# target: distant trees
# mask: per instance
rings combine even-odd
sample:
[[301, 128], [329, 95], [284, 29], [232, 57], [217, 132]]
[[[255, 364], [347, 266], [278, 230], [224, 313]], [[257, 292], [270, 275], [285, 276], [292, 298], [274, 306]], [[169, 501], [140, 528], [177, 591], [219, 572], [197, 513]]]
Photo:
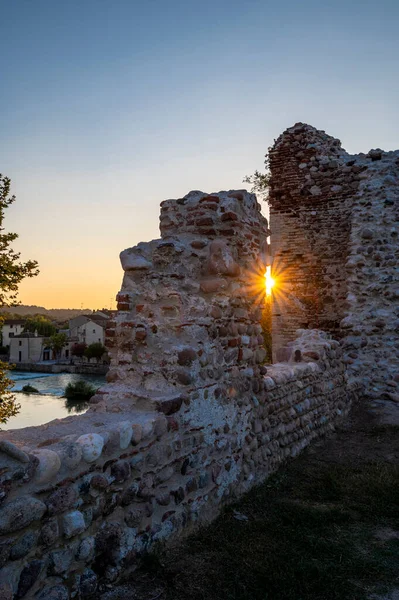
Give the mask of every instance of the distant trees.
[[[32, 260], [25, 262], [20, 262], [20, 253], [14, 252], [10, 245], [19, 237], [17, 233], [4, 233], [4, 225], [5, 211], [15, 200], [15, 196], [10, 196], [11, 180], [0, 173], [0, 307], [8, 306], [16, 301], [17, 297], [18, 287], [22, 280], [28, 277], [33, 277], [39, 274], [37, 262]], [[0, 361], [0, 423], [5, 423], [12, 416], [18, 413], [20, 407], [16, 402], [15, 397], [10, 391], [13, 384], [11, 380], [7, 377], [7, 371], [8, 365]]]
[[66, 344], [68, 339], [66, 333], [55, 333], [49, 337], [46, 341], [47, 346], [54, 352], [56, 358], [60, 358], [59, 357], [63, 348]]
[[27, 318], [24, 325], [24, 332], [33, 332], [37, 331], [38, 334], [44, 336], [48, 337], [52, 336], [56, 334], [57, 330], [54, 324], [48, 319], [44, 316], [40, 315], [38, 315], [31, 317]]
[[86, 358], [88, 358], [89, 361], [91, 358], [95, 358], [98, 362], [106, 352], [106, 349], [104, 345], [100, 342], [96, 342], [89, 345], [86, 349], [84, 354]]

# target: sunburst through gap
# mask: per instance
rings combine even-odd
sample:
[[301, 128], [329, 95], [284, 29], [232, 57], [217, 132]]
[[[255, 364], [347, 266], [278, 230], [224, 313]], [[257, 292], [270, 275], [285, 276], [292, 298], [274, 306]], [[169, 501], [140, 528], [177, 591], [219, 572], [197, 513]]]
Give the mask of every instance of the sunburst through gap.
[[265, 277], [265, 286], [266, 296], [270, 296], [272, 292], [272, 289], [275, 284], [275, 280], [274, 279], [271, 275], [271, 266], [267, 266], [266, 268]]

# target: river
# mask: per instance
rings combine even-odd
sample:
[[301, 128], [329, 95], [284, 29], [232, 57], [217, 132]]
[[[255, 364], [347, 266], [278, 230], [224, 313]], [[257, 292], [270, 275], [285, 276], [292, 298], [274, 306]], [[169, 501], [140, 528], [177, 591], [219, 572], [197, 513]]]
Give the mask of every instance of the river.
[[[97, 388], [105, 383], [105, 377], [88, 375], [63, 373], [57, 374], [11, 371], [8, 376], [14, 381], [13, 392], [16, 397], [17, 403], [21, 405], [20, 412], [15, 416], [10, 418], [6, 424], [1, 427], [5, 429], [17, 429], [30, 426], [43, 424], [57, 418], [62, 418], [70, 414], [77, 414], [85, 412], [89, 406], [87, 402], [76, 403], [62, 397], [68, 383], [74, 383], [79, 380], [87, 381]], [[26, 394], [21, 392], [23, 386], [29, 384], [38, 390], [39, 394]]]

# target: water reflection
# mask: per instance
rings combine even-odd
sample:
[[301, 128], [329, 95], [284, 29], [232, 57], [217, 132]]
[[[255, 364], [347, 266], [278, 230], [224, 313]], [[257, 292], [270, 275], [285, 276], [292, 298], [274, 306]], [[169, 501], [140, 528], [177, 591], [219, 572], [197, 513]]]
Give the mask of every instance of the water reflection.
[[[89, 405], [88, 401], [79, 401], [64, 398], [63, 394], [68, 383], [75, 383], [79, 380], [84, 380], [98, 388], [105, 383], [105, 377], [64, 373], [60, 374], [51, 374], [11, 371], [8, 376], [15, 382], [13, 389], [17, 401], [21, 406], [20, 412], [8, 420], [7, 424], [2, 425], [2, 429], [18, 429], [23, 427], [40, 425], [55, 419], [65, 417], [69, 414], [80, 414], [86, 411]], [[21, 392], [23, 386], [29, 383], [39, 390], [39, 394], [25, 394]]]
[[84, 412], [89, 406], [89, 402], [85, 400], [81, 401], [74, 399], [65, 399], [64, 404], [68, 414], [74, 413], [77, 414]]

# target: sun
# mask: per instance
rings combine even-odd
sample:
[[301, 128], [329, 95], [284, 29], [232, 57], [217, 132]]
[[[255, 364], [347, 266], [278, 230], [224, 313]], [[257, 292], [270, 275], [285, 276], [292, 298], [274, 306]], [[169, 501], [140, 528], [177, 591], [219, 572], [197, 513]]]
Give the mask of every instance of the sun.
[[271, 275], [271, 266], [267, 266], [266, 268], [265, 277], [265, 284], [266, 296], [270, 296], [272, 292], [272, 289], [275, 284], [275, 281]]

